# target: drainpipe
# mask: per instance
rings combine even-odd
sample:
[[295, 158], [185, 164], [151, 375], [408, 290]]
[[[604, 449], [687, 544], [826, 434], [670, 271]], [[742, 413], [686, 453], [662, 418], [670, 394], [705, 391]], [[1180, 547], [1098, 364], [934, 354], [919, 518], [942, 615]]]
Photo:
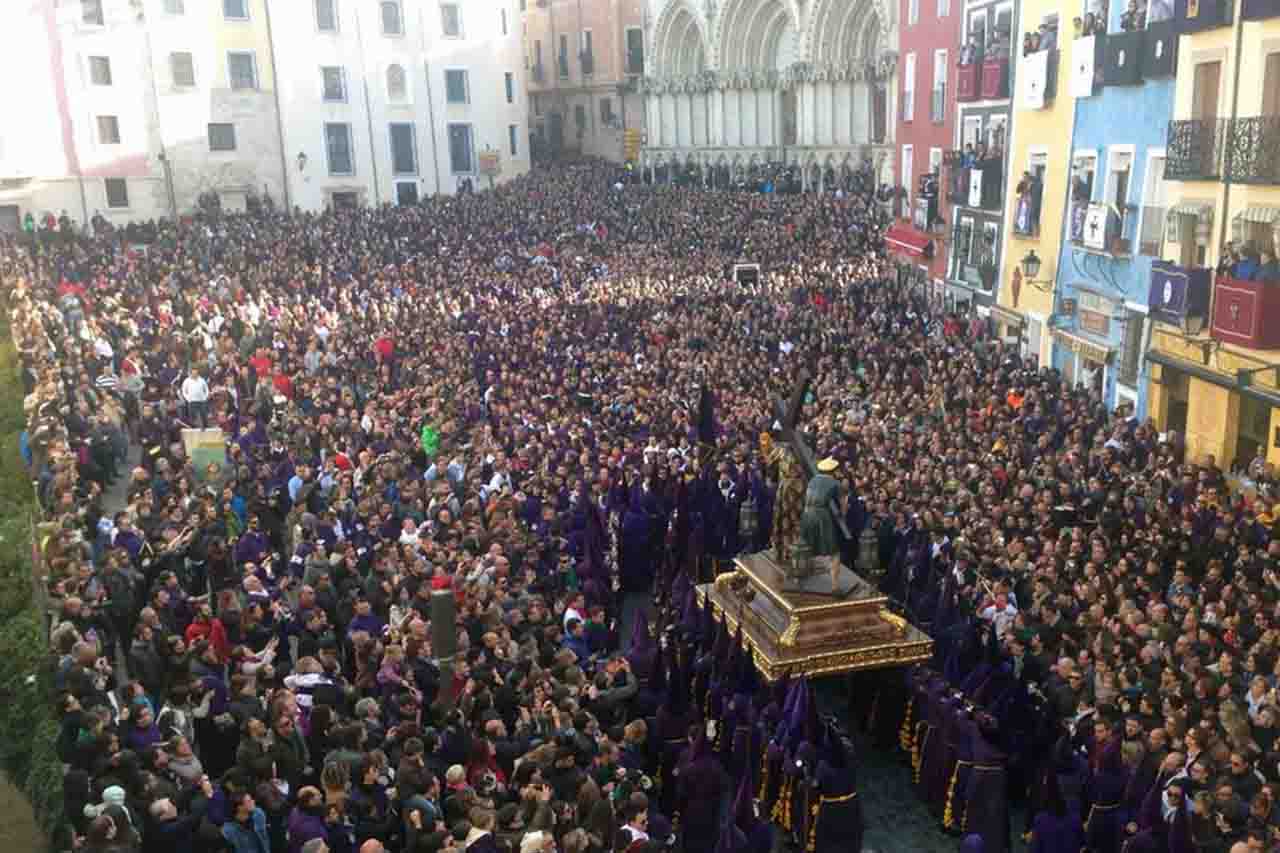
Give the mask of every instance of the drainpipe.
[[292, 211], [292, 204], [290, 188], [290, 175], [288, 167], [288, 159], [286, 154], [280, 93], [281, 82], [277, 69], [275, 42], [272, 31], [269, 0], [263, 0], [265, 26], [268, 40], [269, 59], [273, 81], [273, 101], [275, 109], [276, 125], [279, 147], [285, 212]]
[[[1221, 221], [1219, 225], [1219, 251], [1225, 243], [1227, 234], [1227, 215], [1231, 195], [1232, 181], [1228, 156], [1230, 152], [1239, 100], [1243, 24], [1238, 13], [1233, 16], [1233, 24], [1235, 39], [1232, 84], [1232, 95], [1229, 118], [1223, 140], [1224, 147], [1222, 175], [1223, 185], [1223, 197]], [[1206, 266], [1214, 263], [1213, 257], [1206, 257]], [[1212, 303], [1216, 288], [1211, 288], [1210, 298]], [[1211, 303], [1209, 317], [1213, 316]]]
[[431, 154], [435, 181], [434, 194], [442, 193], [441, 184], [436, 127], [434, 116], [433, 82], [431, 77], [429, 56], [427, 48], [425, 19], [422, 7], [419, 7], [420, 31], [421, 48], [424, 59], [424, 70], [427, 84], [426, 88], [427, 96], [429, 138], [431, 142]]
[[371, 110], [371, 101], [368, 80], [369, 74], [364, 62], [364, 57], [362, 29], [360, 22], [361, 17], [358, 10], [355, 17], [357, 41], [361, 54], [361, 63], [364, 71], [361, 75], [368, 135], [370, 143], [370, 155], [372, 170], [372, 177], [374, 192], [375, 206], [381, 206], [380, 182]]

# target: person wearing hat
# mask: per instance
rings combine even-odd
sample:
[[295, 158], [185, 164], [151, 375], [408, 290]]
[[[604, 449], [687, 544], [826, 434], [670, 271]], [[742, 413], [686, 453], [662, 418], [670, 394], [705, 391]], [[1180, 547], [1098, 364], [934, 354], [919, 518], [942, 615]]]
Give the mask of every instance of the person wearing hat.
[[817, 463], [817, 473], [809, 481], [805, 491], [804, 508], [801, 519], [800, 534], [802, 539], [809, 547], [814, 558], [826, 563], [830, 574], [832, 594], [838, 597], [842, 594], [839, 584], [840, 565], [840, 544], [836, 518], [832, 504], [840, 499], [841, 489], [839, 482], [832, 476], [839, 466], [838, 460], [828, 456]]

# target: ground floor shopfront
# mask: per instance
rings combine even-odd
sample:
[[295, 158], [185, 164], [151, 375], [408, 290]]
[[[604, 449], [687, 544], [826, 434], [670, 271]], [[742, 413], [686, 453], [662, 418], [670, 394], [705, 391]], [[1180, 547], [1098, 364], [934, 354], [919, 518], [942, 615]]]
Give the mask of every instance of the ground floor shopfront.
[[1247, 467], [1257, 457], [1280, 466], [1280, 353], [1239, 349], [1207, 337], [1192, 338], [1167, 328], [1153, 330], [1151, 350], [1146, 354], [1149, 367], [1148, 412], [1162, 432], [1174, 432], [1185, 446], [1187, 460], [1202, 463], [1210, 460], [1222, 470]]

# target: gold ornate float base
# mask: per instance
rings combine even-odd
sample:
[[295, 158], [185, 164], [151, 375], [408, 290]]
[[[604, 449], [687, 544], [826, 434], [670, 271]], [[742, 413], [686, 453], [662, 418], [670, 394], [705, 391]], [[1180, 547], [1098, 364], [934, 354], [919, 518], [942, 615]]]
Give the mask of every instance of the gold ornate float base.
[[727, 619], [732, 631], [742, 624], [744, 641], [750, 649], [757, 669], [770, 682], [786, 674], [820, 676], [907, 665], [928, 659], [932, 652], [932, 638], [888, 609], [888, 600], [846, 568], [841, 569], [840, 589], [853, 590], [848, 597], [838, 599], [831, 596], [784, 589], [783, 572], [766, 551], [734, 559], [735, 570], [720, 574], [713, 583], [699, 585], [697, 593], [700, 604], [709, 595], [717, 618]]

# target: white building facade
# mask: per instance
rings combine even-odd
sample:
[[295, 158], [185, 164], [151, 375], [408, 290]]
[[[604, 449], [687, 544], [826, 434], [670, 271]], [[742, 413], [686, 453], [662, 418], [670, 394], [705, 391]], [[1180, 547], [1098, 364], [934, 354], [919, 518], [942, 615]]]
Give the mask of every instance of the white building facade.
[[818, 188], [834, 173], [870, 158], [879, 164], [884, 179], [891, 179], [897, 55], [897, 5], [881, 0], [651, 0], [646, 39], [648, 61], [645, 78], [647, 139], [641, 165], [652, 173], [659, 166], [718, 168], [741, 174], [755, 164], [784, 162], [801, 168], [806, 188]]
[[25, 214], [66, 213], [79, 224], [99, 213], [115, 223], [185, 214], [215, 196], [224, 209], [241, 210], [256, 199], [314, 210], [335, 203], [408, 203], [428, 194], [456, 192], [465, 181], [476, 189], [527, 172], [529, 160], [526, 99], [517, 0], [261, 0], [34, 0], [6, 18], [0, 33], [0, 63], [13, 83], [0, 128], [0, 228], [13, 229]]

